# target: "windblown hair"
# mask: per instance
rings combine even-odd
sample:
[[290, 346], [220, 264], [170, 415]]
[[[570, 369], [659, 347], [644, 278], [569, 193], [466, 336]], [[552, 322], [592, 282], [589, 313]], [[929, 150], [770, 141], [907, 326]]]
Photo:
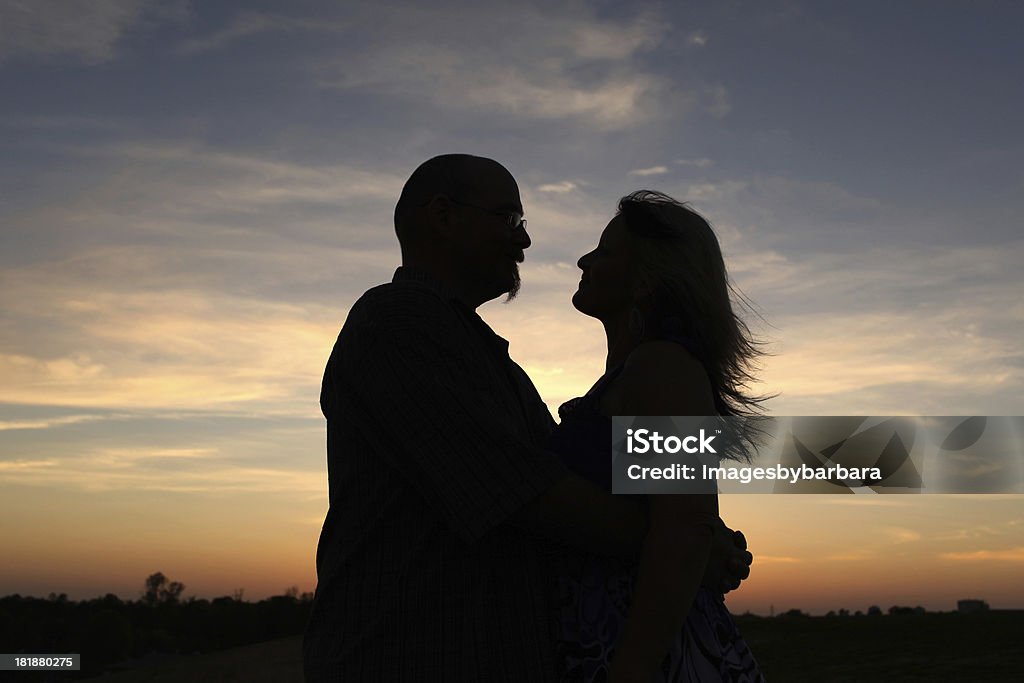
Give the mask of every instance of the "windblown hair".
[[725, 457], [750, 460], [757, 445], [760, 433], [756, 420], [765, 413], [762, 404], [768, 397], [749, 394], [749, 385], [754, 381], [759, 358], [764, 355], [763, 342], [755, 338], [747, 325], [734, 309], [734, 305], [753, 312], [749, 301], [730, 284], [718, 239], [708, 222], [688, 206], [660, 192], [641, 189], [621, 198], [617, 213], [622, 216], [638, 257], [638, 289], [645, 294], [637, 304], [641, 317], [639, 334], [643, 339], [670, 338], [680, 340], [703, 366], [709, 378], [718, 415], [743, 417], [736, 441]]

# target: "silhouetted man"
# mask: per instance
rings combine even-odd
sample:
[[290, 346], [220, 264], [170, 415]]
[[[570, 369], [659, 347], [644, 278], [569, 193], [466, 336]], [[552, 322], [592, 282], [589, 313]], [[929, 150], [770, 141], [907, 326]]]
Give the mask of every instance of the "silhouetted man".
[[[495, 161], [466, 155], [443, 155], [423, 163], [406, 182], [394, 214], [403, 260], [392, 282], [367, 291], [351, 309], [326, 367], [320, 399], [327, 425], [330, 504], [317, 551], [318, 587], [303, 647], [307, 681], [545, 681], [557, 678], [549, 599], [553, 578], [545, 573], [542, 552], [558, 543], [605, 555], [633, 557], [642, 544], [647, 523], [642, 508], [630, 498], [611, 496], [569, 471], [542, 446], [555, 424], [528, 376], [509, 358], [507, 346], [474, 311], [482, 303], [519, 290], [518, 266], [530, 244], [517, 184], [509, 172]], [[749, 558], [724, 579], [731, 588], [748, 573]]]

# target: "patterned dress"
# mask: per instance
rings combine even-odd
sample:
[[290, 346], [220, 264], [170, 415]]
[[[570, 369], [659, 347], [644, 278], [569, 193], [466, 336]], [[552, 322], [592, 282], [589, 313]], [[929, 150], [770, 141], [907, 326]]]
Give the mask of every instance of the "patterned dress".
[[[599, 556], [577, 555], [560, 559], [557, 568], [556, 626], [557, 652], [565, 666], [564, 683], [605, 682], [614, 646], [622, 633], [636, 577], [636, 566]], [[723, 595], [700, 587], [683, 629], [674, 642], [662, 665], [658, 680], [668, 682], [706, 682], [724, 681], [739, 683], [765, 681], [756, 662], [725, 605]], [[574, 472], [611, 492], [611, 419], [599, 412], [600, 397], [617, 374], [618, 370], [606, 374], [586, 395], [563, 404], [559, 410], [561, 422], [548, 443], [549, 449], [559, 454]]]

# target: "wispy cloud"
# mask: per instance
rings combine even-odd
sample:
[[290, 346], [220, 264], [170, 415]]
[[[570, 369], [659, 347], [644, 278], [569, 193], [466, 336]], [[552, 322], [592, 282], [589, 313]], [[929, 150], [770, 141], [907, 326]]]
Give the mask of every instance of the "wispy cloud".
[[0, 431], [17, 430], [26, 430], [45, 429], [109, 419], [109, 416], [103, 415], [69, 415], [69, 416], [35, 419], [9, 420], [0, 421]]
[[[158, 179], [172, 178], [178, 190], [188, 189], [190, 204], [205, 187], [207, 202], [233, 210], [260, 208], [269, 203], [283, 203], [291, 201], [312, 201], [337, 204], [354, 198], [371, 199], [393, 202], [405, 179], [395, 174], [343, 164], [327, 165], [304, 164], [209, 149], [186, 140], [173, 142], [137, 142], [75, 148], [68, 148], [67, 152], [75, 155], [110, 158], [121, 164], [131, 161], [143, 164], [149, 168], [134, 167], [135, 171], [145, 174], [148, 169], [160, 173]], [[148, 186], [155, 192], [167, 192], [168, 182], [154, 183], [154, 178], [143, 175], [131, 181], [134, 192], [142, 191]], [[169, 175], [169, 168], [178, 172]]]
[[347, 89], [362, 88], [381, 91], [446, 108], [457, 106], [466, 111], [494, 111], [506, 116], [531, 119], [581, 119], [601, 128], [620, 128], [630, 126], [647, 118], [652, 110], [647, 106], [657, 95], [662, 85], [657, 77], [647, 74], [610, 74], [600, 82], [588, 83], [577, 81], [559, 65], [554, 64], [534, 70], [507, 65], [470, 64], [473, 60], [462, 53], [437, 46], [396, 47], [367, 65], [345, 63], [344, 74], [339, 77], [325, 77], [321, 82], [323, 86]]
[[55, 459], [37, 460], [31, 460], [19, 459], [17, 460], [0, 460], [0, 470], [9, 473], [16, 472], [37, 473], [41, 471], [46, 475], [61, 463]]
[[679, 159], [675, 160], [676, 164], [687, 166], [692, 166], [700, 168], [704, 168], [713, 165], [713, 160], [701, 157], [702, 158], [684, 159]]
[[[906, 221], [905, 217], [889, 215], [892, 209], [876, 197], [854, 191], [839, 183], [774, 175], [765, 176], [755, 175], [747, 177], [729, 177], [688, 183], [679, 192], [679, 198], [697, 202], [715, 226], [730, 224], [742, 227], [763, 244], [782, 247], [786, 253], [817, 251], [840, 252], [860, 252], [867, 246], [865, 236], [882, 225]], [[900, 243], [892, 238], [904, 232], [890, 224], [886, 229], [884, 244], [896, 246]]]
[[[178, 251], [176, 268], [210, 268], [205, 275], [224, 282], [232, 274], [212, 261], [250, 259], [278, 272], [279, 277], [249, 280], [244, 288], [268, 291], [280, 286], [282, 278], [294, 283], [334, 269], [337, 276], [378, 263], [394, 264], [397, 247], [391, 226], [393, 207], [405, 177], [358, 164], [302, 164], [286, 160], [212, 150], [198, 143], [136, 142], [54, 147], [53, 151], [64, 154], [89, 179], [84, 190], [49, 189], [35, 204], [5, 218], [7, 226], [26, 235], [45, 236], [58, 258], [67, 255], [62, 246], [72, 241], [81, 248], [128, 243], [142, 246], [132, 263], [144, 252], [149, 260], [165, 253], [156, 246]], [[358, 249], [363, 257], [329, 265], [312, 247]], [[142, 269], [134, 274], [152, 281], [156, 273]], [[86, 246], [76, 236], [89, 235]], [[167, 283], [179, 276], [168, 275]]]
[[563, 194], [572, 191], [577, 188], [577, 184], [570, 181], [561, 181], [557, 183], [544, 184], [537, 187], [537, 191], [550, 193]]
[[668, 172], [668, 167], [661, 165], [656, 166], [630, 170], [628, 175], [641, 176], [646, 176], [661, 175]]
[[707, 37], [702, 31], [697, 31], [687, 35], [687, 44], [691, 46], [702, 47], [706, 45], [708, 41]]
[[781, 556], [758, 554], [755, 558], [755, 563], [758, 565], [771, 564], [799, 564], [803, 561], [800, 558], [787, 556]]
[[[771, 321], [777, 326], [775, 355], [767, 360], [762, 377], [766, 385], [782, 392], [777, 409], [784, 414], [1000, 414], [1024, 386], [1021, 354], [1012, 339], [1023, 323], [1011, 313], [1012, 324], [1006, 318], [1013, 294], [997, 285], [992, 288], [993, 299], [983, 309], [971, 298], [949, 301], [944, 311], [899, 309], [898, 305], [875, 313], [824, 313], [776, 317]], [[963, 331], [976, 320], [984, 320], [989, 333], [970, 337]], [[942, 288], [943, 296], [952, 299], [954, 288]], [[835, 302], [845, 301], [837, 291]]]
[[0, 3], [0, 60], [16, 58], [47, 59], [58, 57], [73, 58], [90, 65], [109, 61], [115, 57], [118, 42], [128, 31], [146, 25], [147, 21], [180, 20], [187, 16], [182, 2], [161, 3], [157, 0], [97, 0], [81, 3], [70, 3], [63, 0], [31, 0], [24, 2], [11, 1]]
[[[389, 36], [388, 44], [320, 66], [322, 87], [376, 91], [458, 112], [488, 111], [516, 118], [551, 120], [581, 120], [600, 129], [625, 128], [645, 120], [667, 108], [665, 80], [635, 60], [636, 55], [658, 48], [670, 27], [653, 15], [644, 14], [627, 23], [602, 21], [594, 17], [548, 8], [542, 10], [525, 6], [499, 10], [473, 6], [460, 9], [460, 22], [439, 21], [437, 13], [406, 9], [392, 11], [375, 7], [373, 25]], [[490, 27], [506, 23], [517, 26], [517, 39], [506, 47], [471, 37], [490, 34]], [[476, 33], [471, 26], [489, 27]]]
[[[776, 356], [767, 359], [762, 377], [765, 385], [783, 393], [778, 400], [789, 406], [789, 414], [880, 414], [946, 414], [953, 411], [997, 414], [999, 402], [1022, 388], [1021, 372], [1006, 360], [1017, 353], [1008, 347], [1008, 338], [998, 335], [964, 344], [954, 341], [946, 315], [909, 317], [896, 311], [890, 313], [800, 316], [772, 321], [783, 333], [777, 336]], [[980, 313], [971, 307], [957, 307], [955, 316], [975, 317]], [[814, 341], [805, 337], [814, 330]], [[990, 309], [987, 314], [994, 317], [998, 312]]]
[[587, 59], [615, 61], [628, 58], [639, 52], [656, 48], [671, 28], [662, 18], [649, 14], [642, 14], [630, 23], [614, 22], [605, 23], [596, 21], [582, 22], [572, 27], [569, 32], [569, 43], [577, 57]]
[[120, 447], [118, 448], [102, 448], [97, 450], [97, 459], [109, 463], [122, 463], [145, 459], [202, 458], [216, 457], [219, 453], [218, 449], [206, 447], [174, 448], [144, 447], [138, 448]]
[[[118, 408], [188, 408], [281, 402], [297, 395], [312, 395], [342, 312], [311, 305], [299, 306], [193, 290], [157, 290], [128, 292], [115, 287], [115, 283], [93, 284], [87, 297], [76, 295], [81, 271], [72, 270], [60, 279], [37, 270], [15, 283], [15, 292], [32, 282], [49, 281], [45, 288], [30, 296], [74, 334], [44, 356], [25, 345], [18, 353], [0, 353], [0, 371], [6, 379], [0, 394], [0, 401], [26, 404]], [[132, 251], [123, 250], [102, 260], [109, 263], [132, 260]]]
[[683, 192], [681, 198], [691, 201], [709, 201], [729, 199], [748, 187], [748, 181], [725, 180], [720, 182], [710, 183], [697, 183], [689, 185]]
[[948, 541], [959, 541], [983, 538], [989, 539], [993, 537], [998, 537], [1015, 531], [1014, 527], [1020, 525], [1020, 520], [1010, 520], [1001, 523], [997, 522], [993, 524], [981, 524], [964, 527], [957, 529], [939, 536], [939, 540]]
[[225, 28], [205, 36], [189, 39], [179, 45], [177, 52], [183, 55], [192, 55], [222, 49], [233, 43], [248, 37], [264, 33], [277, 32], [311, 31], [338, 32], [350, 26], [346, 21], [319, 20], [255, 12], [242, 12], [233, 18]]
[[1024, 563], [1024, 547], [1014, 547], [1016, 548], [941, 553], [940, 558], [959, 562], [1001, 562]]
[[885, 534], [891, 538], [894, 543], [902, 544], [909, 543], [921, 540], [922, 536], [917, 530], [900, 527], [891, 527], [884, 530]]
[[[75, 458], [64, 457], [41, 460], [16, 460], [0, 461], [0, 468], [7, 484], [23, 486], [45, 486], [52, 489], [71, 489], [89, 491], [113, 491], [117, 490], [228, 494], [235, 492], [281, 493], [286, 492], [310, 496], [324, 492], [323, 473], [298, 470], [293, 465], [282, 467], [262, 467], [194, 454], [176, 455], [171, 452], [130, 451], [118, 457], [110, 453], [81, 453]], [[186, 459], [190, 464], [169, 470], [160, 461]]]

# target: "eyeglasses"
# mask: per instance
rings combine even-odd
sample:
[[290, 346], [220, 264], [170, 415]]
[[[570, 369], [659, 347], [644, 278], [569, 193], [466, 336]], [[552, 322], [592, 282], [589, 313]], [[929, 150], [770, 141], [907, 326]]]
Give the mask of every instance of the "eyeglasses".
[[469, 203], [464, 202], [448, 197], [449, 201], [457, 205], [476, 209], [492, 215], [504, 217], [507, 226], [511, 231], [526, 230], [527, 222], [523, 215], [517, 212], [497, 211]]

